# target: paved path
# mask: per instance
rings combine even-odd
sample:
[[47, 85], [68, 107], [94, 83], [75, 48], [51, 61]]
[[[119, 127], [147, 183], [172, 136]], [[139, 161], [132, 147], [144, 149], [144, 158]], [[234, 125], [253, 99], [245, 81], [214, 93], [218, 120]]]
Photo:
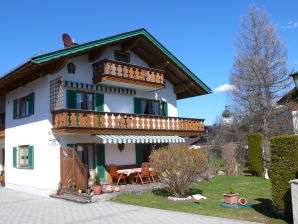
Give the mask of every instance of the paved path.
[[111, 202], [100, 202], [88, 204], [79, 204], [62, 200], [36, 196], [15, 191], [0, 187], [0, 223], [11, 224], [18, 223], [35, 224], [58, 224], [62, 223], [77, 224], [102, 223], [113, 224], [124, 224], [145, 223], [152, 224], [156, 223], [160, 224], [164, 223], [166, 224], [185, 223], [190, 224], [194, 223], [198, 224], [248, 224], [252, 222], [241, 221], [221, 218], [190, 214], [136, 206], [122, 204]]

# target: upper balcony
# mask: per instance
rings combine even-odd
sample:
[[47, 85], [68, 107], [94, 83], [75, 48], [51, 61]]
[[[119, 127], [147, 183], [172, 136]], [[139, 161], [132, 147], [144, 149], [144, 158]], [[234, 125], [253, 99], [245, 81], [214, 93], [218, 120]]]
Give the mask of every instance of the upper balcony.
[[200, 135], [204, 133], [204, 120], [202, 119], [181, 118], [177, 117], [154, 116], [150, 115], [103, 112], [74, 110], [68, 110], [65, 109], [52, 112], [53, 116], [52, 123], [53, 129], [53, 133], [57, 134], [68, 133], [79, 133], [102, 134], [113, 134], [156, 135], [180, 135], [178, 136]]
[[102, 84], [118, 86], [131, 88], [144, 90], [149, 91], [165, 88], [164, 79], [164, 71], [157, 69], [149, 68], [130, 64], [118, 61], [108, 60], [104, 60], [93, 64], [93, 82]]

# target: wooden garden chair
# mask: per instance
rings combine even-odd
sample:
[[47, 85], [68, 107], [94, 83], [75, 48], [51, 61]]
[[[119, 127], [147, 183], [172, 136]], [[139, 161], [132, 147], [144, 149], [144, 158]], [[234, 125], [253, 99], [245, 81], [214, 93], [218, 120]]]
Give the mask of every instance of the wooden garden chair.
[[147, 183], [153, 183], [151, 182], [150, 173], [150, 163], [146, 162], [143, 162], [141, 168], [141, 172], [138, 172], [136, 176], [135, 175], [136, 180], [136, 184], [137, 183], [139, 179], [142, 184]]
[[127, 184], [126, 180], [127, 176], [126, 174], [119, 174], [117, 171], [118, 169], [116, 165], [111, 164], [111, 165], [108, 166], [108, 167], [112, 181], [112, 184], [115, 183], [114, 180], [118, 181], [117, 182], [117, 184], [118, 186], [119, 184], [122, 180], [124, 184]]

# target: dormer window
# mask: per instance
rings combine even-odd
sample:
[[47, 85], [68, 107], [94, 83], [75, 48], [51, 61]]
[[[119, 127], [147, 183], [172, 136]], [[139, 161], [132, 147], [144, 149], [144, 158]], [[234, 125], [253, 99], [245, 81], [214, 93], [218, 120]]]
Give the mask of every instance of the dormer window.
[[125, 52], [117, 51], [116, 50], [114, 56], [115, 60], [127, 63], [130, 63], [130, 54]]
[[68, 63], [67, 65], [67, 69], [68, 73], [75, 74], [76, 67], [74, 63], [70, 62], [72, 63]]

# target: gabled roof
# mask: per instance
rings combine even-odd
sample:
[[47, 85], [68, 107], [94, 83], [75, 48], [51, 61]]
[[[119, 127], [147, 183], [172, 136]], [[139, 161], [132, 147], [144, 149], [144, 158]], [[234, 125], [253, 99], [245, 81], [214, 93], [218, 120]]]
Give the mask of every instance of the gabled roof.
[[[146, 50], [138, 49], [139, 48], [132, 49], [139, 55], [149, 58], [145, 53], [150, 51], [153, 52], [159, 51], [162, 58], [166, 58], [170, 62], [169, 75], [165, 78], [170, 79], [176, 85], [182, 85], [188, 82], [192, 82], [194, 84], [191, 88], [187, 89], [188, 93], [182, 93], [177, 97], [179, 99], [211, 93], [211, 89], [203, 82], [180, 61], [171, 53], [148, 32], [144, 29], [139, 29], [133, 31], [124, 33], [109, 37], [63, 49], [34, 57], [28, 62], [27, 62], [5, 75], [0, 80], [0, 88], [5, 89], [6, 86], [8, 91], [17, 87], [13, 83], [18, 80], [23, 84], [33, 80], [35, 75], [32, 73], [38, 73], [40, 74], [48, 70], [44, 69], [47, 68], [57, 61], [73, 57], [90, 53], [93, 50], [104, 46], [118, 44], [137, 37], [142, 37], [142, 47], [147, 49]], [[19, 78], [13, 77], [19, 74]], [[154, 59], [152, 57], [152, 63], [154, 63]], [[28, 76], [25, 78], [25, 73]]]

